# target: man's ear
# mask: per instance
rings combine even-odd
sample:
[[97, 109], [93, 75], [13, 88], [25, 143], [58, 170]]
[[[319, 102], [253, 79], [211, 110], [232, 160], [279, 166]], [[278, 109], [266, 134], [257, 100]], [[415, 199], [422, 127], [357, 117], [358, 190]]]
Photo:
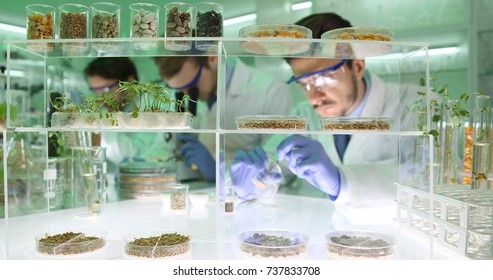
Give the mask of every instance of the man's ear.
[[356, 75], [357, 78], [360, 79], [364, 76], [365, 68], [365, 61], [363, 60], [352, 60], [352, 67], [353, 71]]
[[217, 56], [209, 56], [208, 59], [208, 67], [212, 69], [213, 70], [217, 70], [218, 60]]

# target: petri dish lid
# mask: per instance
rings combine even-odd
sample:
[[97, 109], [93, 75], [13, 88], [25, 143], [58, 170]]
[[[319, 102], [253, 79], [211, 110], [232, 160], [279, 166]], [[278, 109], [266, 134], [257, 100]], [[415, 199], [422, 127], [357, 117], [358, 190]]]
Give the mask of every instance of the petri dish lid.
[[120, 163], [119, 168], [120, 172], [125, 173], [164, 173], [170, 171], [174, 171], [175, 167], [171, 164], [163, 162], [128, 162], [126, 163]]

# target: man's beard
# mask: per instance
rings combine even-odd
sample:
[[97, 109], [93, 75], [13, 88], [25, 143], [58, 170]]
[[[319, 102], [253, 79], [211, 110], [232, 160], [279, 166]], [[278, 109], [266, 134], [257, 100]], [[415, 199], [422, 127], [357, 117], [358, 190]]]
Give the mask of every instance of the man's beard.
[[[357, 98], [358, 86], [357, 81], [355, 76], [354, 73], [351, 77], [352, 89], [347, 97], [347, 100], [352, 103], [353, 105]], [[316, 104], [313, 104], [312, 107], [316, 110], [321, 107], [327, 106], [335, 104], [335, 101], [325, 99], [320, 102]], [[348, 112], [343, 112], [345, 116]]]

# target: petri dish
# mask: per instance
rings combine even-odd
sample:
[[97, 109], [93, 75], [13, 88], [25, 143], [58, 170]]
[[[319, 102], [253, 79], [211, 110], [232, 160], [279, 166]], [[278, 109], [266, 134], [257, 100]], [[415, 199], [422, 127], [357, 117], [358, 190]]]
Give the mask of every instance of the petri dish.
[[147, 231], [143, 231], [130, 234], [123, 237], [124, 254], [129, 257], [134, 258], [156, 259], [165, 258], [173, 258], [187, 254], [191, 249], [191, 241], [189, 236], [172, 231], [162, 230], [151, 230]]
[[390, 130], [392, 122], [392, 118], [380, 117], [329, 117], [321, 119], [322, 130], [379, 130], [383, 131]]
[[372, 27], [350, 27], [346, 28], [341, 28], [328, 31], [321, 35], [321, 39], [354, 41], [349, 43], [345, 42], [325, 43], [323, 47], [324, 53], [330, 56], [342, 58], [362, 58], [386, 54], [391, 52], [393, 46], [388, 42], [393, 41], [394, 37], [393, 32], [387, 29]]
[[40, 234], [35, 237], [37, 253], [45, 255], [53, 255], [64, 256], [77, 255], [95, 252], [103, 248], [106, 244], [105, 237], [106, 239], [106, 232], [99, 229], [84, 229], [77, 228], [71, 229], [57, 230]]
[[[245, 27], [239, 30], [239, 37], [255, 38], [264, 39], [275, 38], [278, 40], [254, 40], [244, 41], [240, 43], [240, 47], [245, 51], [256, 54], [279, 55], [290, 55], [308, 51], [310, 47], [310, 43], [301, 40], [297, 41], [293, 41], [292, 39], [312, 39], [312, 33], [310, 29], [302, 26], [290, 24], [259, 24]], [[290, 39], [292, 40], [287, 40], [283, 41], [283, 39]]]
[[159, 173], [161, 174], [166, 172], [173, 171], [176, 169], [174, 165], [169, 163], [163, 162], [127, 162], [119, 164], [119, 171], [122, 173], [133, 173], [131, 174], [140, 173], [145, 173], [150, 174], [155, 173]]
[[291, 116], [269, 115], [254, 115], [250, 116], [241, 116], [236, 118], [237, 129], [244, 130], [256, 130], [260, 129], [267, 130], [306, 130], [307, 119], [305, 117], [297, 116]]
[[307, 251], [308, 236], [302, 233], [284, 230], [255, 230], [253, 231], [247, 231], [242, 233], [238, 236], [241, 252], [247, 256], [261, 258], [272, 259], [295, 258], [299, 258], [306, 255]]
[[359, 231], [334, 231], [326, 235], [327, 247], [329, 253], [331, 257], [339, 259], [389, 259], [393, 258], [395, 252], [395, 248], [397, 244], [397, 239], [392, 236], [373, 232]]

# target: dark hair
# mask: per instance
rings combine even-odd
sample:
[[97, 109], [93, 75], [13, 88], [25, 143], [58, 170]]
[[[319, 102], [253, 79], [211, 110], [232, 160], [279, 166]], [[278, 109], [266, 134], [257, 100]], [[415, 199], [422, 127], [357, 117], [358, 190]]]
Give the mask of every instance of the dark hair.
[[334, 13], [320, 13], [318, 14], [314, 14], [304, 18], [294, 24], [302, 26], [309, 28], [312, 32], [312, 37], [315, 39], [320, 39], [322, 34], [330, 30], [348, 27], [353, 27], [349, 21]]
[[204, 63], [206, 68], [208, 66], [207, 62], [208, 60], [208, 56], [168, 56], [164, 57], [154, 57], [155, 62], [158, 67], [161, 78], [170, 78], [177, 74], [180, 70], [185, 62], [189, 59], [194, 60], [197, 65]]
[[106, 79], [116, 79], [120, 81], [127, 81], [131, 77], [138, 81], [138, 76], [136, 68], [133, 62], [129, 58], [125, 57], [100, 57], [90, 62], [88, 66], [84, 69], [84, 74], [86, 78], [93, 76], [100, 76]]

